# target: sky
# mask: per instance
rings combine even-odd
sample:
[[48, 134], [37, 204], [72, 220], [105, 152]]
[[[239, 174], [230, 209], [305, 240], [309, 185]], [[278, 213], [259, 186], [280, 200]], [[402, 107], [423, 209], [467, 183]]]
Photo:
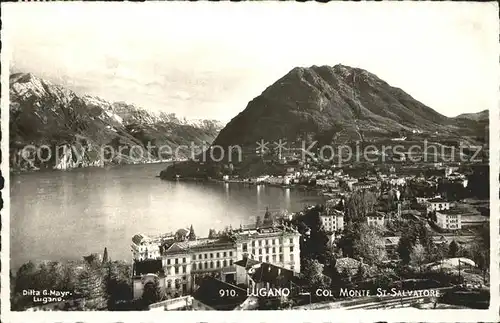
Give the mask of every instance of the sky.
[[10, 52], [10, 70], [17, 72], [29, 72], [83, 94], [97, 96], [110, 101], [125, 101], [153, 111], [175, 113], [181, 117], [215, 119], [227, 122], [245, 108], [248, 102], [294, 67], [301, 66], [343, 64], [368, 70], [394, 86], [401, 88], [418, 100], [446, 116], [497, 108], [498, 74], [498, 9], [495, 3], [423, 2], [332, 3], [258, 2], [236, 3], [180, 2], [111, 3], [46, 2], [42, 3], [2, 3], [5, 48]]

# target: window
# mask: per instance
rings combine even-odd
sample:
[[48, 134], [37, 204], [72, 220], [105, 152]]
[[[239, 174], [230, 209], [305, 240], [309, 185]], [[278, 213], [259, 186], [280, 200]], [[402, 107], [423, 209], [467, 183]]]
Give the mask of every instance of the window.
[[195, 260], [196, 260], [196, 255], [192, 255], [192, 259]]
[[229, 254], [230, 257], [234, 256], [233, 255], [232, 251], [230, 251]]
[[183, 258], [182, 261], [184, 263], [186, 263], [186, 258]]
[[262, 249], [259, 249], [259, 254], [262, 254]]
[[183, 265], [183, 273], [187, 273], [187, 266], [185, 265]]
[[259, 240], [258, 243], [259, 246], [263, 245], [262, 244], [262, 240]]
[[290, 261], [294, 261], [294, 254], [290, 254]]
[[266, 247], [266, 254], [270, 253], [269, 252], [269, 247]]
[[192, 266], [192, 270], [195, 271], [197, 267], [195, 262], [194, 264], [193, 262]]
[[167, 259], [167, 265], [170, 265], [171, 263], [170, 259]]
[[255, 241], [252, 241], [252, 247], [255, 247]]
[[274, 264], [276, 261], [276, 255], [272, 255], [272, 260]]
[[293, 253], [294, 252], [294, 248], [292, 245], [290, 248], [290, 252]]
[[170, 289], [172, 285], [172, 281], [169, 279], [167, 282], [167, 288], [169, 288]]
[[204, 267], [206, 269], [208, 269], [208, 264], [209, 263], [205, 262]]
[[221, 262], [222, 261], [218, 260], [217, 259], [216, 268], [220, 268], [221, 266]]
[[198, 265], [198, 269], [201, 270], [202, 270], [202, 265], [201, 261]]
[[210, 257], [212, 260], [213, 257], [213, 253], [210, 253]]
[[266, 262], [269, 262], [269, 256], [266, 256]]
[[283, 249], [280, 245], [279, 250], [279, 252], [282, 253], [283, 251]]
[[175, 264], [178, 264], [178, 258], [175, 258]]
[[262, 262], [262, 256], [259, 256], [259, 261]]
[[202, 255], [200, 254], [199, 253], [198, 259], [202, 259]]
[[284, 262], [284, 258], [283, 254], [280, 254], [280, 261], [281, 263]]
[[243, 243], [243, 252], [247, 252], [248, 248], [247, 243]]
[[231, 258], [229, 261], [230, 266], [234, 265], [233, 264], [233, 260]]
[[293, 238], [290, 238], [289, 240], [290, 244], [293, 244]]
[[223, 266], [226, 267], [227, 267], [227, 260], [224, 259], [223, 262]]
[[178, 274], [179, 272], [179, 267], [176, 266], [175, 269], [175, 274]]
[[204, 258], [207, 259], [208, 254], [204, 254]]
[[187, 280], [187, 276], [183, 276], [182, 278], [184, 281]]
[[220, 256], [219, 252], [217, 252], [216, 255], [217, 258], [221, 257]]
[[274, 246], [272, 249], [272, 253], [276, 253], [276, 249]]
[[225, 258], [227, 256], [227, 252], [223, 252], [223, 257]]

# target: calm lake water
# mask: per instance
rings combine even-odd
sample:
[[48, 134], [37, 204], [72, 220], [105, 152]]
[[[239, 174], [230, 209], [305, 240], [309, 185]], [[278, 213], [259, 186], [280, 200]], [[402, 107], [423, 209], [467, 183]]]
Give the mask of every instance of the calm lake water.
[[163, 181], [155, 177], [167, 165], [160, 164], [122, 166], [108, 169], [91, 168], [62, 171], [29, 173], [11, 176], [11, 268], [17, 268], [26, 261], [80, 259], [84, 255], [94, 252], [102, 253], [105, 246], [112, 260], [131, 260], [130, 244], [132, 236], [137, 233], [154, 234], [168, 232], [192, 225], [197, 236], [207, 236], [209, 228], [222, 229], [229, 224], [236, 228], [241, 224], [253, 223], [258, 215], [263, 215], [267, 206], [272, 211], [283, 209], [298, 211], [308, 204], [315, 204], [322, 200], [315, 192], [275, 187], [251, 186], [240, 184], [177, 182]]

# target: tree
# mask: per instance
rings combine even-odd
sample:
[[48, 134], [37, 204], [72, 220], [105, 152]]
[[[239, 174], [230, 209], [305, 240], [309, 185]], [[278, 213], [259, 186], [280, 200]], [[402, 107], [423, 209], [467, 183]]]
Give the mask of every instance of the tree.
[[418, 267], [421, 272], [422, 266], [426, 258], [426, 252], [424, 247], [420, 244], [416, 244], [413, 248], [410, 257], [410, 263], [413, 265]]
[[355, 240], [353, 247], [355, 255], [364, 259], [370, 265], [379, 263], [386, 258], [386, 251], [384, 242], [382, 236], [382, 230], [376, 227], [372, 227], [365, 223], [364, 223], [359, 226], [359, 239]]
[[213, 239], [216, 238], [217, 234], [215, 229], [209, 229], [208, 237], [209, 239]]
[[454, 240], [450, 243], [449, 248], [448, 255], [450, 258], [454, 258], [457, 257], [458, 251], [459, 251], [459, 247], [455, 240]]
[[159, 281], [157, 278], [153, 281], [155, 282], [150, 282], [146, 284], [145, 284], [143, 292], [142, 299], [144, 303], [145, 306], [149, 306], [151, 304], [161, 301], [163, 297], [162, 298], [162, 293], [159, 285]]
[[268, 207], [266, 207], [266, 211], [264, 217], [263, 224], [266, 225], [274, 225], [275, 223], [275, 218], [274, 214], [273, 214], [269, 211]]
[[260, 216], [257, 216], [256, 219], [256, 227], [258, 227], [262, 226], [262, 220]]
[[363, 222], [367, 214], [374, 211], [377, 199], [374, 193], [369, 191], [361, 190], [353, 193], [351, 195], [347, 200], [345, 205], [346, 207], [346, 218], [347, 222]]
[[409, 264], [410, 260], [411, 252], [413, 248], [413, 245], [410, 237], [406, 236], [402, 236], [399, 241], [398, 244], [397, 251], [402, 262], [405, 265]]
[[344, 227], [343, 233], [337, 244], [342, 251], [343, 257], [354, 257], [354, 244], [359, 238], [360, 234], [357, 226], [352, 223], [347, 223]]
[[107, 247], [104, 248], [102, 263], [105, 264], [109, 261], [108, 258], [108, 254]]
[[363, 281], [367, 276], [366, 265], [361, 262], [360, 261], [356, 275], [356, 279], [360, 281]]
[[323, 274], [324, 266], [317, 260], [306, 260], [304, 263], [304, 267], [302, 273], [305, 280], [308, 281], [311, 287], [323, 287], [328, 286], [331, 281], [331, 279]]
[[194, 230], [192, 223], [189, 230], [190, 230], [188, 237], [188, 240], [193, 241], [197, 239], [196, 235], [194, 231]]
[[79, 283], [77, 288], [85, 301], [84, 304], [84, 309], [93, 310], [97, 310], [105, 308], [106, 302], [104, 295], [105, 290], [100, 270], [91, 266], [87, 265], [81, 273], [79, 277]]

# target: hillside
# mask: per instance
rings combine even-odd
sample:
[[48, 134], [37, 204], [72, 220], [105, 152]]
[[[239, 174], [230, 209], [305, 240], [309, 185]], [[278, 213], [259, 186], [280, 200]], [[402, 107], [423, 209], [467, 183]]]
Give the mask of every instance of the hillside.
[[[181, 145], [189, 146], [192, 141], [198, 146], [203, 142], [212, 143], [222, 126], [219, 122], [212, 120], [199, 120], [192, 122], [180, 120], [173, 114], [155, 114], [141, 108], [122, 102], [109, 102], [99, 98], [85, 95], [81, 96], [68, 89], [39, 78], [31, 74], [19, 73], [10, 75], [10, 129], [11, 169], [17, 171], [30, 169], [51, 168], [62, 169], [125, 163], [139, 163], [171, 158], [166, 150], [160, 157], [157, 147], [167, 145], [173, 149]], [[35, 147], [48, 146], [37, 154], [32, 149], [24, 150], [25, 157], [20, 156], [27, 144]], [[189, 157], [190, 153], [186, 150], [180, 150], [178, 158]], [[47, 156], [49, 146], [52, 154]], [[117, 153], [110, 154], [111, 149]], [[152, 148], [148, 149], [148, 142]]]
[[[268, 87], [258, 96], [250, 101], [244, 110], [231, 120], [220, 132], [214, 142], [229, 151], [228, 146], [241, 146], [248, 164], [254, 160], [256, 143], [262, 140], [271, 144], [281, 139], [296, 147], [301, 147], [301, 143], [317, 141], [318, 145], [352, 143], [358, 141], [365, 145], [371, 143], [390, 143], [398, 138], [405, 138], [405, 145], [412, 143], [421, 143], [425, 140], [450, 145], [458, 145], [459, 141], [471, 144], [484, 143], [487, 139], [488, 118], [479, 120], [460, 118], [449, 118], [418, 101], [402, 90], [392, 86], [375, 75], [362, 69], [341, 65], [331, 66], [297, 67]], [[198, 173], [199, 166], [190, 165], [188, 174]], [[176, 173], [183, 173], [183, 165], [175, 165]], [[171, 169], [163, 173], [163, 177], [167, 178], [175, 172]], [[241, 169], [249, 170], [243, 164]]]
[[411, 133], [419, 133], [438, 134], [442, 136], [460, 136], [473, 134], [451, 118], [442, 115], [418, 101], [400, 89], [391, 86], [375, 75], [364, 70], [341, 65], [331, 66], [313, 66], [309, 68], [297, 67], [270, 86], [260, 95], [249, 102], [246, 108], [226, 125], [217, 138], [215, 143], [223, 146], [236, 144], [251, 145], [262, 139], [270, 142], [284, 137], [289, 141], [299, 140], [306, 134], [321, 142], [329, 143], [340, 134], [348, 140], [370, 140], [376, 138], [391, 138]]
[[461, 114], [455, 117], [455, 119], [467, 119], [475, 121], [488, 121], [489, 117], [489, 110], [485, 110], [475, 113], [467, 113]]

